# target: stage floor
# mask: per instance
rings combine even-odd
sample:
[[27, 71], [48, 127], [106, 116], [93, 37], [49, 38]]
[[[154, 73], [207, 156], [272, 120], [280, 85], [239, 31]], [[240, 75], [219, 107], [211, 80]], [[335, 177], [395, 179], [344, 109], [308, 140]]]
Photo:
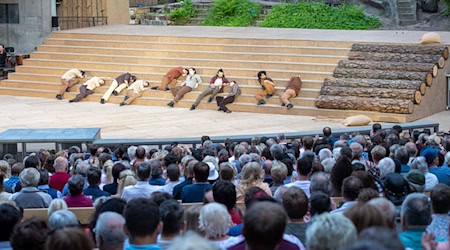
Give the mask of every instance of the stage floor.
[[[51, 99], [7, 96], [0, 96], [1, 116], [0, 133], [10, 128], [76, 128], [101, 127], [101, 137], [105, 139], [118, 139], [127, 138], [142, 139], [165, 138], [198, 137], [203, 135], [218, 136], [249, 134], [277, 133], [303, 131], [319, 130], [326, 126], [333, 128], [343, 128], [341, 120], [325, 119], [303, 116], [263, 114], [240, 112], [235, 112], [228, 114], [216, 111], [199, 109], [192, 111], [182, 108], [157, 107], [134, 105], [120, 107], [116, 104], [103, 104], [89, 102], [69, 103], [65, 100], [61, 101]], [[440, 123], [440, 129], [446, 131], [450, 130], [450, 115], [445, 111], [418, 121], [431, 121]]]

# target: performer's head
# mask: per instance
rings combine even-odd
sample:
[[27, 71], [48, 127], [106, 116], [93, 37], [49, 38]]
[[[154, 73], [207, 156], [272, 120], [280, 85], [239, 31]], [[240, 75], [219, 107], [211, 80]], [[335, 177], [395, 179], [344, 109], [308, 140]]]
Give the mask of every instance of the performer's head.
[[133, 75], [132, 74], [130, 81], [132, 83], [136, 81], [137, 79], [137, 77]]
[[259, 71], [257, 75], [258, 77], [258, 79], [265, 79], [267, 75], [266, 71]]
[[218, 70], [216, 75], [220, 78], [224, 77], [224, 71], [221, 69]]
[[151, 84], [147, 81], [144, 81], [143, 85], [145, 86], [143, 87], [147, 87]]
[[194, 68], [189, 68], [189, 74], [192, 75], [196, 74], [196, 69]]
[[105, 84], [105, 80], [104, 79], [100, 79], [99, 82], [100, 85], [104, 85]]

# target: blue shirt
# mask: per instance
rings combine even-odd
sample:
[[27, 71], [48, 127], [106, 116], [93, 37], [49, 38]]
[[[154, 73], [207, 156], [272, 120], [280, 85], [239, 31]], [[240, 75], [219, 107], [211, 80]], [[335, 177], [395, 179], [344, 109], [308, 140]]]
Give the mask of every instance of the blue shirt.
[[399, 235], [400, 239], [403, 244], [405, 248], [409, 248], [415, 250], [421, 250], [423, 249], [421, 243], [422, 233], [425, 232], [425, 228], [420, 228], [422, 229], [410, 229], [404, 232]]
[[429, 172], [436, 175], [438, 179], [439, 183], [442, 183], [450, 186], [450, 168], [448, 167], [439, 167], [435, 166], [430, 168], [429, 167]]
[[189, 203], [202, 202], [204, 197], [205, 192], [210, 189], [212, 188], [211, 184], [207, 183], [194, 183], [183, 187], [181, 196], [183, 204], [184, 203]]
[[405, 164], [401, 164], [401, 173], [408, 173], [410, 170], [410, 166], [409, 166]]
[[150, 185], [163, 186], [166, 184], [166, 179], [159, 177], [161, 178], [150, 178], [149, 183]]
[[15, 187], [19, 181], [20, 181], [18, 176], [11, 176], [8, 180], [4, 181], [4, 185], [8, 187], [12, 190], [14, 190]]
[[235, 226], [234, 226], [229, 229], [228, 235], [231, 236], [238, 236], [242, 234], [243, 224], [239, 224]]
[[130, 244], [124, 249], [127, 250], [161, 250], [161, 248], [156, 244], [149, 245], [145, 245], [139, 246], [141, 245], [134, 245]]
[[95, 185], [90, 185], [88, 188], [84, 189], [83, 193], [85, 196], [89, 196], [94, 202], [97, 198], [104, 196], [110, 196], [110, 193], [100, 190], [99, 186]]
[[109, 193], [111, 195], [116, 195], [117, 193], [118, 183], [113, 183], [109, 184], [103, 186], [103, 191], [105, 191]]

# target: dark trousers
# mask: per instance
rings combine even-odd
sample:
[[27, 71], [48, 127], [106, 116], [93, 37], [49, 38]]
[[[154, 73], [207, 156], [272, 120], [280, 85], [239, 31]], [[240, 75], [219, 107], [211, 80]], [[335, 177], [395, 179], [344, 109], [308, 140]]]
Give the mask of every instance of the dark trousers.
[[89, 95], [94, 93], [94, 91], [87, 89], [88, 88], [84, 85], [80, 86], [80, 93], [73, 99], [72, 100], [73, 102], [77, 102], [81, 100]]
[[235, 96], [227, 97], [225, 98], [221, 96], [217, 96], [216, 99], [217, 104], [220, 108], [220, 109], [224, 111], [228, 109], [227, 108], [226, 105], [230, 103], [233, 103], [235, 99]]

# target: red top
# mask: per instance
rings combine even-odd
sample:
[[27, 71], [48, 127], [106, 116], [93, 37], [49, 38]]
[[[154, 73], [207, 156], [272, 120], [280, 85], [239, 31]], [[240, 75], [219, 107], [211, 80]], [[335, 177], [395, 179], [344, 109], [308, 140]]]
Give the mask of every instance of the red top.
[[238, 225], [243, 223], [240, 215], [235, 209], [232, 209], [228, 210], [228, 211], [231, 217], [233, 224]]
[[69, 195], [67, 196], [63, 199], [67, 204], [68, 207], [93, 207], [93, 201], [89, 198], [81, 194], [82, 195], [73, 196]]
[[168, 72], [167, 72], [165, 76], [169, 78], [170, 80], [177, 79], [183, 74], [183, 68], [180, 66], [181, 67], [177, 67], [172, 69]]
[[50, 177], [49, 186], [54, 189], [58, 190], [61, 192], [71, 176], [68, 174], [64, 172], [56, 172]]

